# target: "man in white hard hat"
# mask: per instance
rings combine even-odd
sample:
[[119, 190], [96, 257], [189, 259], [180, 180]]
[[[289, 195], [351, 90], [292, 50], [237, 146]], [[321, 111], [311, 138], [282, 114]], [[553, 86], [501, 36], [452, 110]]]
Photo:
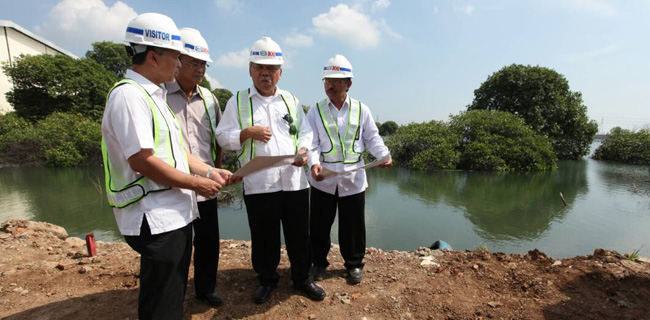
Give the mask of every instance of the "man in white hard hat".
[[253, 84], [250, 88], [238, 92], [228, 101], [222, 120], [217, 128], [218, 143], [225, 149], [238, 150], [240, 166], [244, 165], [256, 156], [300, 155], [293, 164], [264, 169], [245, 176], [243, 182], [244, 200], [246, 205], [252, 241], [252, 263], [260, 284], [254, 294], [254, 301], [259, 304], [267, 302], [280, 277], [276, 270], [280, 260], [280, 224], [283, 228], [287, 251], [291, 264], [291, 275], [294, 288], [313, 300], [320, 301], [326, 297], [326, 292], [309, 278], [310, 267], [308, 182], [303, 166], [307, 160], [307, 150], [311, 144], [312, 134], [299, 102], [292, 93], [276, 87], [282, 73], [283, 58], [281, 49], [271, 38], [263, 37], [255, 42], [250, 50], [249, 71]]
[[181, 319], [183, 312], [183, 304], [191, 255], [191, 222], [198, 216], [194, 191], [205, 197], [213, 197], [230, 179], [229, 173], [205, 164], [183, 150], [183, 140], [178, 121], [166, 103], [166, 90], [160, 84], [172, 81], [179, 66], [179, 55], [183, 47], [179, 30], [169, 17], [155, 13], [146, 13], [138, 16], [129, 23], [126, 30], [127, 51], [131, 54], [133, 66], [127, 72], [124, 79], [118, 82], [110, 91], [102, 122], [102, 150], [106, 180], [107, 198], [113, 209], [118, 226], [127, 243], [141, 255], [140, 286], [138, 309], [139, 319]]
[[[180, 32], [184, 47], [180, 57], [181, 66], [176, 76], [176, 82], [167, 83], [167, 95], [168, 103], [178, 118], [182, 129], [186, 151], [208, 165], [217, 168], [221, 168], [221, 149], [217, 143], [214, 133], [221, 118], [221, 113], [218, 101], [209, 89], [199, 86], [205, 74], [208, 64], [211, 60], [207, 43], [198, 30], [190, 28], [181, 28]], [[223, 302], [223, 298], [215, 291], [219, 256], [219, 239], [218, 206], [216, 195], [210, 198], [197, 195], [199, 218], [193, 221], [194, 237], [194, 283], [196, 299], [207, 301], [210, 306], [220, 306]]]
[[343, 55], [336, 55], [327, 61], [323, 73], [324, 88], [327, 98], [319, 102], [309, 110], [307, 118], [314, 132], [312, 149], [316, 148], [316, 152], [311, 153], [309, 159], [311, 191], [310, 200], [310, 234], [313, 266], [311, 272], [315, 280], [320, 281], [326, 276], [326, 269], [329, 264], [327, 257], [331, 246], [330, 232], [338, 209], [340, 250], [345, 263], [348, 284], [357, 284], [361, 282], [366, 240], [365, 225], [365, 190], [368, 186], [365, 169], [338, 175], [328, 179], [324, 179], [322, 168], [337, 172], [351, 171], [365, 165], [361, 154], [367, 149], [375, 158], [387, 160], [380, 167], [390, 167], [392, 163], [389, 151], [379, 133], [368, 106], [347, 95], [352, 83], [353, 74], [350, 62]]

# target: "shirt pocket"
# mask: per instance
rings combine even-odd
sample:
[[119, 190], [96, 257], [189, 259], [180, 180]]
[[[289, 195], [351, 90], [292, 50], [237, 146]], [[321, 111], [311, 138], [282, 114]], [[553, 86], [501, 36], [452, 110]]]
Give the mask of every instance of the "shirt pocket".
[[269, 126], [268, 121], [268, 114], [263, 108], [259, 108], [253, 112], [253, 125], [256, 126]]

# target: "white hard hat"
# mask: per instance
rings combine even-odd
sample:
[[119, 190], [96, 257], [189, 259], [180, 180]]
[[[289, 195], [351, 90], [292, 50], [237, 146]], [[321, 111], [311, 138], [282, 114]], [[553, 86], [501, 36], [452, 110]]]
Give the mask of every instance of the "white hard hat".
[[323, 78], [353, 78], [352, 67], [350, 62], [342, 55], [338, 54], [328, 60], [323, 70]]
[[254, 43], [252, 47], [251, 46], [249, 61], [257, 64], [272, 65], [283, 65], [283, 60], [282, 51], [277, 43], [269, 37], [262, 37]]
[[182, 53], [194, 58], [204, 61], [209, 62], [213, 62], [210, 57], [207, 43], [198, 30], [191, 28], [181, 28], [180, 31], [181, 35], [184, 45], [184, 50]]
[[134, 47], [135, 53], [145, 52], [146, 46], [151, 46], [179, 51], [183, 51], [183, 44], [181, 41], [181, 33], [171, 18], [162, 14], [154, 13], [143, 13], [130, 21], [126, 29], [125, 42], [129, 43]]

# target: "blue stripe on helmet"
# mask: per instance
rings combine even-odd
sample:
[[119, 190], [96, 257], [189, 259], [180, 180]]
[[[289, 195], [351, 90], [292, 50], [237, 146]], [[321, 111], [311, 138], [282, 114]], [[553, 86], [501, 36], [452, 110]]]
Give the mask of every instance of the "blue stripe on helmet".
[[185, 47], [190, 49], [193, 50], [194, 50], [195, 46], [191, 44], [186, 43], [185, 46]]
[[143, 35], [145, 30], [132, 27], [127, 27], [126, 33], [127, 32], [128, 32], [136, 34]]
[[172, 35], [171, 38], [172, 40], [176, 40], [181, 41], [181, 36], [179, 35]]

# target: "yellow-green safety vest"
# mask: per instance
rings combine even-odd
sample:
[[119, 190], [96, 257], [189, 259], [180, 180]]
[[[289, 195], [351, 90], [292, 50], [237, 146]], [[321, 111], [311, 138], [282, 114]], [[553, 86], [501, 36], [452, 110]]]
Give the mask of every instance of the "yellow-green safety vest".
[[211, 133], [212, 156], [212, 160], [215, 164], [217, 162], [217, 158], [218, 144], [215, 135], [217, 123], [217, 116], [218, 108], [215, 97], [209, 89], [197, 85], [199, 94], [203, 100], [205, 109], [207, 114], [210, 125]]
[[[150, 193], [171, 190], [170, 186], [162, 185], [157, 183], [143, 175], [135, 180], [130, 182], [125, 181], [125, 177], [120, 177], [111, 172], [112, 168], [111, 162], [107, 152], [106, 143], [102, 136], [101, 146], [105, 175], [105, 180], [108, 202], [111, 207], [119, 208], [123, 208], [140, 200]], [[172, 146], [172, 139], [170, 127], [160, 108], [155, 102], [151, 96], [141, 85], [130, 79], [122, 79], [112, 87], [107, 96], [107, 100], [113, 90], [119, 86], [126, 84], [132, 85], [142, 92], [147, 101], [152, 114], [152, 120], [154, 143], [154, 153], [156, 157], [167, 163], [172, 167], [176, 167], [177, 163]], [[177, 123], [179, 129], [181, 126], [171, 109], [166, 103], [166, 106]], [[162, 134], [160, 129], [163, 125], [167, 127], [167, 135]], [[181, 132], [180, 140], [182, 149], [183, 140]]]
[[[240, 129], [244, 129], [253, 126], [253, 107], [252, 99], [250, 96], [250, 89], [239, 91], [238, 90], [236, 98], [238, 109], [239, 121]], [[297, 106], [297, 100], [289, 91], [280, 90], [279, 94], [282, 98], [292, 119], [294, 119], [293, 123], [297, 129], [295, 134], [291, 134], [293, 138], [295, 152], [298, 152], [298, 140], [300, 128]], [[238, 156], [240, 167], [242, 167], [255, 156], [255, 143], [252, 138], [250, 138], [243, 142], [242, 151]]]
[[325, 152], [321, 151], [321, 161], [328, 163], [338, 163], [342, 162], [346, 164], [356, 163], [361, 160], [361, 153], [354, 150], [354, 142], [359, 139], [361, 110], [361, 103], [349, 97], [348, 103], [350, 107], [348, 117], [348, 122], [344, 138], [341, 140], [338, 124], [334, 117], [328, 104], [328, 99], [323, 100], [316, 105], [322, 122], [331, 144], [331, 149]]

